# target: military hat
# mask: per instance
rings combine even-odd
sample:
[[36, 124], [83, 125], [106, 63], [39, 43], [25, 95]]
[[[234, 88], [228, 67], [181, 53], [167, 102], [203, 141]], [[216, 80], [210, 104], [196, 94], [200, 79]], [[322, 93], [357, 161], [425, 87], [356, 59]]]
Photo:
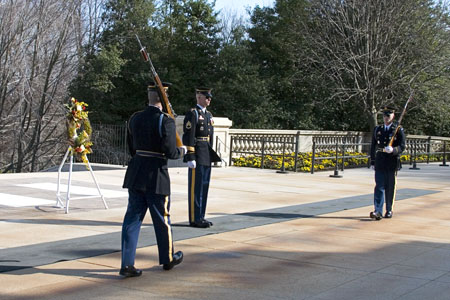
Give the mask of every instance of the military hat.
[[393, 113], [395, 113], [395, 109], [394, 108], [389, 106], [386, 106], [382, 109], [383, 115], [389, 115]]
[[212, 98], [212, 93], [211, 95], [212, 88], [202, 87], [197, 87], [196, 89], [196, 93], [198, 93], [202, 94], [207, 97]]
[[[155, 82], [150, 82], [147, 88], [149, 92], [150, 91], [158, 91], [158, 88]], [[165, 91], [169, 90], [168, 89], [172, 84], [168, 82], [162, 82], [163, 86]]]

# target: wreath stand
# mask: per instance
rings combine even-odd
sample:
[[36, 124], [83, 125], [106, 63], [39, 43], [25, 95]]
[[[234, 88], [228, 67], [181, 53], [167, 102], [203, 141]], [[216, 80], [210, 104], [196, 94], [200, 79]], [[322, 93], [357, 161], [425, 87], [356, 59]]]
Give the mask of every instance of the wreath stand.
[[[73, 154], [71, 147], [70, 145], [61, 163], [58, 170], [58, 174], [57, 193], [56, 192], [57, 199], [56, 206], [61, 208], [65, 208], [65, 213], [68, 214], [69, 210], [69, 204], [70, 200], [82, 199], [89, 198], [95, 198], [99, 197], [101, 198], [106, 209], [109, 209], [95, 177], [91, 166], [88, 159], [87, 163], [94, 182], [97, 188], [99, 195], [70, 198], [71, 177], [72, 173], [73, 161]], [[65, 207], [63, 203], [63, 198], [60, 192], [60, 177], [62, 168], [64, 165], [69, 154], [70, 152], [70, 157], [69, 174], [68, 181], [66, 199], [65, 197], [66, 202]]]

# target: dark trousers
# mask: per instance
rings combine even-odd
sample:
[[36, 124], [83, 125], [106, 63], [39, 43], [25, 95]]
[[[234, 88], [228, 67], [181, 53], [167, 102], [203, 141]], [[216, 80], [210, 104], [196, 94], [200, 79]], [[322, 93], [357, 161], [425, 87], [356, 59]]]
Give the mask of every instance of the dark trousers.
[[129, 188], [129, 197], [127, 210], [124, 219], [122, 229], [122, 240], [121, 244], [122, 252], [122, 267], [135, 264], [135, 257], [139, 234], [142, 223], [148, 209], [150, 210], [158, 246], [160, 264], [166, 264], [172, 261], [173, 257], [173, 248], [172, 233], [169, 210], [170, 210], [170, 196], [141, 192]]
[[202, 220], [205, 216], [209, 185], [211, 174], [211, 166], [197, 165], [196, 168], [189, 168], [188, 179], [188, 196], [189, 218], [189, 222], [191, 223]]
[[383, 210], [384, 202], [386, 202], [386, 211], [392, 211], [395, 199], [396, 187], [396, 171], [384, 170], [375, 170], [375, 180], [376, 184], [374, 192], [374, 201], [375, 211], [382, 214]]

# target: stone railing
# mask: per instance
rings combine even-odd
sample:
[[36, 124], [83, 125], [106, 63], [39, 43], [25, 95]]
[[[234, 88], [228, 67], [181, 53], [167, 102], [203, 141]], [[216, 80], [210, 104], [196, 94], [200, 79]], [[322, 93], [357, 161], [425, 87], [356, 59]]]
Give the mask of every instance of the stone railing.
[[[227, 118], [222, 118], [214, 117], [215, 136], [214, 141], [214, 148], [221, 157], [224, 162], [216, 164], [219, 166], [228, 166], [231, 157], [243, 156], [252, 154], [261, 155], [263, 147], [265, 154], [276, 154], [281, 155], [284, 149], [284, 153], [307, 152], [311, 152], [314, 143], [316, 147], [316, 151], [334, 150], [336, 143], [341, 144], [346, 143], [346, 151], [369, 152], [371, 140], [371, 133], [354, 131], [323, 131], [301, 130], [281, 130], [259, 129], [231, 129], [232, 121]], [[416, 151], [417, 153], [436, 152], [442, 152], [445, 141], [447, 154], [450, 150], [450, 138], [413, 135], [407, 135], [407, 148], [405, 153], [410, 154]], [[178, 116], [176, 120], [178, 134], [182, 137], [184, 116]], [[175, 165], [184, 165], [180, 160]]]
[[405, 152], [408, 154], [415, 154], [420, 155], [428, 153], [439, 153], [443, 152], [445, 146], [445, 152], [448, 153], [450, 152], [450, 138], [446, 137], [429, 136], [415, 135], [407, 135]]
[[233, 140], [233, 156], [243, 153], [261, 153], [264, 143], [264, 152], [268, 154], [282, 154], [284, 148], [284, 152], [308, 152], [312, 151], [313, 143], [316, 143], [316, 148], [322, 150], [328, 150], [333, 149], [336, 143], [340, 144], [344, 143], [349, 144], [348, 151], [362, 151], [360, 143], [370, 142], [370, 134], [363, 132], [324, 131], [296, 130], [254, 130], [230, 129], [229, 132]]

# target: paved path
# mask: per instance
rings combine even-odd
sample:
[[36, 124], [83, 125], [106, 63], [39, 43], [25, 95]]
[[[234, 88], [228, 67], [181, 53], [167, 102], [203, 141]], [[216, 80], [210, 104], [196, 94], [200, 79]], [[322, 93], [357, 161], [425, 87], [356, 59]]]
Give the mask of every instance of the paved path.
[[[128, 194], [121, 187], [125, 169], [118, 167], [94, 171], [110, 209], [104, 209], [101, 198], [85, 198], [71, 201], [69, 215], [55, 206], [57, 173], [0, 174], [0, 299], [119, 299], [140, 297], [144, 299], [420, 299], [450, 299], [450, 206], [448, 194], [450, 190], [450, 169], [436, 164], [420, 165], [421, 170], [410, 170], [407, 165], [399, 174], [394, 218], [371, 222], [367, 215], [372, 209], [373, 171], [366, 169], [345, 170], [343, 178], [329, 178], [331, 172], [278, 174], [273, 171], [243, 168], [214, 168], [206, 217], [215, 223], [209, 230], [187, 227], [187, 168], [170, 168], [172, 183], [172, 202], [171, 213], [176, 251], [181, 250], [186, 254], [183, 263], [170, 271], [165, 271], [159, 266], [153, 228], [148, 215], [141, 233], [136, 265], [144, 270], [142, 277], [125, 279], [118, 276], [120, 261], [120, 232]], [[95, 196], [96, 190], [89, 171], [73, 172], [72, 181], [73, 197]], [[67, 172], [62, 182], [67, 183]]]

